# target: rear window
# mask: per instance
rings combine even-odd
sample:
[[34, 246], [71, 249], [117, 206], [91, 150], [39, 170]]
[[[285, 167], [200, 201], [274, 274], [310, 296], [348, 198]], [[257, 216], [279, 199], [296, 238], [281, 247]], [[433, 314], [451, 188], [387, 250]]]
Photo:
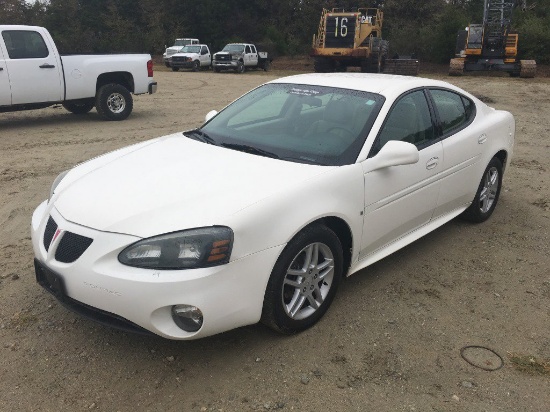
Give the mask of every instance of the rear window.
[[434, 89], [429, 89], [434, 102], [442, 129], [443, 136], [456, 131], [457, 131], [469, 124], [475, 114], [475, 107], [472, 101], [457, 93], [448, 90]]

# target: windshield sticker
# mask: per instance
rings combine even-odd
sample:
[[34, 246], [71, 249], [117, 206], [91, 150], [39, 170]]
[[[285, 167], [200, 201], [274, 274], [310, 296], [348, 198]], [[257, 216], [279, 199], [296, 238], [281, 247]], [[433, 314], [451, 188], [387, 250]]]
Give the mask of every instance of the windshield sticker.
[[307, 89], [303, 89], [293, 88], [287, 93], [292, 94], [306, 96], [312, 96], [320, 94], [320, 92], [315, 90]]
[[367, 100], [365, 104], [369, 106], [371, 106], [376, 103], [375, 102], [374, 100]]

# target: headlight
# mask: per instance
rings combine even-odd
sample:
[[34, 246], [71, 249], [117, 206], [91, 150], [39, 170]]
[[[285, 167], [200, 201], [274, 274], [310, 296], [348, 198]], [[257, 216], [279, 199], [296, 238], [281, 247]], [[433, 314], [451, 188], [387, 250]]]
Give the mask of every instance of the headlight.
[[49, 203], [53, 195], [56, 188], [65, 176], [68, 174], [69, 170], [67, 170], [62, 172], [57, 176], [52, 184], [50, 191], [50, 193], [48, 199], [48, 203]]
[[166, 270], [200, 268], [221, 265], [229, 262], [233, 240], [233, 232], [229, 227], [216, 226], [212, 227], [194, 229], [171, 233], [142, 240], [130, 245], [119, 254], [118, 259], [122, 264], [135, 267]]

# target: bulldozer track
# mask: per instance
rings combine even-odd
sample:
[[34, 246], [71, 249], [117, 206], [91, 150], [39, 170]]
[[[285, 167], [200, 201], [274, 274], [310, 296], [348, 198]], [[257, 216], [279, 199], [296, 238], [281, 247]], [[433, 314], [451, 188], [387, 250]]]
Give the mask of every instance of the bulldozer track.
[[386, 59], [384, 68], [383, 72], [387, 74], [391, 74], [413, 76], [417, 76], [419, 71], [419, 61], [415, 59]]
[[449, 69], [449, 75], [452, 76], [461, 76], [464, 72], [464, 61], [460, 59], [451, 59]]
[[520, 63], [521, 66], [520, 71], [520, 77], [523, 78], [534, 78], [536, 74], [536, 61], [534, 60], [521, 60]]

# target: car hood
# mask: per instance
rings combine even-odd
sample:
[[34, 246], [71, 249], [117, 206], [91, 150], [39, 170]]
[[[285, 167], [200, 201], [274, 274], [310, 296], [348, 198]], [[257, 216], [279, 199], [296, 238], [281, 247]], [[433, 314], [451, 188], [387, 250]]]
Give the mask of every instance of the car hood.
[[196, 53], [191, 53], [187, 52], [183, 53], [184, 52], [179, 52], [171, 56], [174, 57], [187, 57], [196, 58], [200, 55]]
[[58, 187], [54, 199], [54, 206], [63, 217], [71, 222], [99, 230], [145, 237], [189, 228], [224, 224], [224, 219], [259, 201], [332, 169], [327, 167], [294, 163], [240, 152], [192, 140], [179, 133], [123, 149], [89, 161], [71, 170]]
[[217, 51], [216, 55], [228, 55], [233, 57], [234, 56], [240, 56], [244, 53], [235, 52], [231, 52], [222, 51], [218, 52]]

